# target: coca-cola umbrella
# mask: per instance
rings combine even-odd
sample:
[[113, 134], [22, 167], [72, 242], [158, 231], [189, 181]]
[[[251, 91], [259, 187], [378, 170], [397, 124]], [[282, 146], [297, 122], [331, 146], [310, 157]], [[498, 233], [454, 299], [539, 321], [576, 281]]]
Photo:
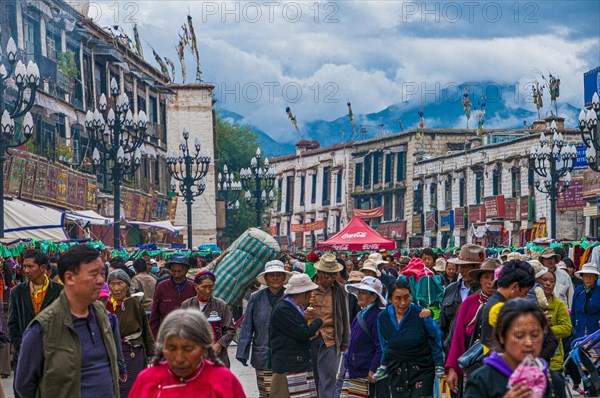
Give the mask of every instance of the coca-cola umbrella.
[[396, 242], [382, 236], [365, 223], [360, 217], [354, 217], [341, 231], [327, 241], [317, 243], [317, 248], [324, 246], [329, 246], [339, 251], [373, 251], [382, 249], [387, 250], [396, 250]]

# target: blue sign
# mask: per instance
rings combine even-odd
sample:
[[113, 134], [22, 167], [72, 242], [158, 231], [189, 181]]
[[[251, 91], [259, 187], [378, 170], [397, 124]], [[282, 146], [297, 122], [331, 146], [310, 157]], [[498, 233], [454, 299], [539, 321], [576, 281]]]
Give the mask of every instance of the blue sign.
[[597, 91], [600, 96], [600, 66], [589, 71], [584, 73], [584, 102], [586, 107], [591, 106], [592, 98], [593, 94]]
[[577, 146], [576, 144], [577, 153], [577, 157], [574, 163], [574, 170], [581, 170], [586, 169], [588, 168], [588, 164], [586, 158], [586, 154], [587, 146], [584, 144], [578, 144]]
[[450, 231], [454, 230], [454, 210], [449, 210], [451, 211], [442, 211], [438, 214], [440, 214], [440, 231]]

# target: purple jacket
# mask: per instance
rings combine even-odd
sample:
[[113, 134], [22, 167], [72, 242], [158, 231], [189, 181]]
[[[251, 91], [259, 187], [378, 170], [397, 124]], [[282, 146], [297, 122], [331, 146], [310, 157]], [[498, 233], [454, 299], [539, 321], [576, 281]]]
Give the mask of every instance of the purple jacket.
[[367, 310], [366, 314], [363, 314], [363, 318], [372, 336], [369, 336], [362, 328], [358, 320], [360, 313], [354, 318], [351, 325], [350, 342], [349, 348], [345, 355], [345, 363], [350, 378], [367, 378], [369, 371], [375, 372], [381, 361], [382, 352], [378, 336], [377, 325], [377, 317], [381, 310], [375, 304]]
[[156, 339], [160, 325], [168, 313], [179, 308], [184, 301], [197, 295], [193, 281], [186, 279], [179, 288], [174, 282], [172, 278], [170, 278], [158, 283], [155, 290], [154, 295], [151, 314], [149, 318], [149, 324], [153, 335]]

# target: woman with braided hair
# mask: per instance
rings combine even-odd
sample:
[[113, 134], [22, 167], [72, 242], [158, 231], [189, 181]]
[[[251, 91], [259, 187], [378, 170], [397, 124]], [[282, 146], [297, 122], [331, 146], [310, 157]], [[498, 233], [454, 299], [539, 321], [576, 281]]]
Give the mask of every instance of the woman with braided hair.
[[[202, 397], [237, 398], [246, 398], [245, 394], [239, 381], [219, 360], [213, 346], [213, 331], [208, 321], [201, 311], [195, 308], [175, 310], [168, 314], [161, 325], [157, 337], [156, 350], [151, 367], [143, 371], [136, 380], [129, 395], [130, 398], [135, 397], [156, 398], [160, 397], [179, 398]], [[167, 361], [160, 361], [164, 357]]]

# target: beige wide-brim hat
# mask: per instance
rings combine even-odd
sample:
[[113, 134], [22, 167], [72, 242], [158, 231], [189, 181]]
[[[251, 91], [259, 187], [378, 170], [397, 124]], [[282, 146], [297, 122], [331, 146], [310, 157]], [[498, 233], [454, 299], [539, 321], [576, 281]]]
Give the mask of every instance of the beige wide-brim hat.
[[466, 244], [461, 247], [458, 257], [452, 258], [447, 261], [451, 263], [459, 265], [475, 264], [477, 265], [482, 264], [485, 258], [485, 251], [483, 247], [478, 245], [472, 244]]
[[360, 283], [347, 285], [345, 286], [345, 290], [349, 293], [356, 295], [361, 290], [370, 292], [376, 294], [379, 302], [378, 305], [379, 308], [383, 308], [388, 304], [382, 293], [383, 291], [383, 286], [382, 282], [378, 279], [370, 276], [366, 276]]
[[445, 259], [440, 257], [436, 260], [435, 265], [433, 268], [435, 271], [440, 272], [444, 272], [446, 268], [446, 261]]
[[337, 260], [335, 255], [330, 253], [325, 253], [320, 259], [316, 264], [315, 262], [314, 268], [319, 271], [330, 273], [334, 273], [339, 272], [344, 268]]
[[266, 281], [265, 276], [270, 273], [281, 273], [285, 274], [285, 279], [284, 284], [287, 284], [293, 274], [290, 272], [285, 270], [284, 265], [281, 261], [277, 260], [273, 260], [266, 263], [265, 266], [264, 271], [258, 275], [256, 279], [259, 283], [263, 285], [267, 285]]
[[594, 263], [587, 263], [582, 266], [580, 270], [575, 273], [575, 275], [579, 277], [585, 274], [591, 274], [595, 275], [600, 276], [600, 271], [599, 273], [598, 266]]
[[362, 266], [359, 270], [360, 271], [364, 272], [364, 270], [375, 272], [376, 276], [379, 277], [381, 276], [381, 273], [378, 268], [373, 261], [369, 259], [364, 262]]
[[348, 280], [349, 283], [360, 283], [365, 276], [365, 274], [359, 271], [356, 271], [354, 270], [350, 272]]
[[554, 257], [556, 258], [556, 262], [558, 262], [562, 260], [561, 256], [555, 252], [552, 248], [545, 248], [540, 254], [538, 259], [541, 259]]
[[303, 293], [317, 289], [318, 285], [312, 282], [311, 278], [306, 274], [297, 274], [292, 276], [286, 286], [285, 295], [290, 295]]
[[385, 264], [388, 262], [384, 260], [382, 255], [379, 253], [373, 253], [368, 256], [368, 260], [372, 260], [375, 265], [375, 266], [379, 266], [381, 264]]

